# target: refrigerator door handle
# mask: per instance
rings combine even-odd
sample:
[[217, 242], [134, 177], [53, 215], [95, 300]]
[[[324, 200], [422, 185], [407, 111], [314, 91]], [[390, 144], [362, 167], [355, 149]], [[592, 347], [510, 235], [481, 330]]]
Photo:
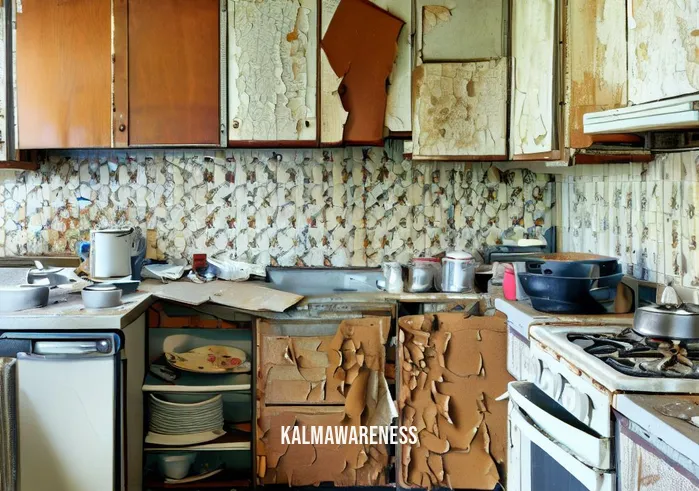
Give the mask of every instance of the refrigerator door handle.
[[81, 355], [113, 355], [113, 347], [107, 338], [98, 340], [76, 341], [36, 341], [33, 345], [33, 353], [37, 355], [49, 356], [54, 355], [80, 356]]

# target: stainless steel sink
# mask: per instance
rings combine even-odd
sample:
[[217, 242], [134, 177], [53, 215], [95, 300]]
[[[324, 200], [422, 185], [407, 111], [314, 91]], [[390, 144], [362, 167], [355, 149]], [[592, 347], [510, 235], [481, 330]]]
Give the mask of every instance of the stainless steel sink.
[[376, 281], [384, 277], [380, 268], [297, 268], [267, 267], [267, 280], [273, 288], [305, 296], [312, 295], [321, 295], [346, 292], [380, 292], [376, 285]]

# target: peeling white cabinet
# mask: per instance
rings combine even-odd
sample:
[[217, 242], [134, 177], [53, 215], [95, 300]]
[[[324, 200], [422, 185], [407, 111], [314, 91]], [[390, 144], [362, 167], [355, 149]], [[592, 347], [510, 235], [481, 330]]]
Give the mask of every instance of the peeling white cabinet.
[[558, 42], [556, 29], [557, 7], [558, 0], [512, 0], [512, 58], [513, 68], [511, 90], [511, 152], [513, 156], [518, 156], [551, 152], [557, 148], [556, 105]]
[[629, 87], [629, 102], [636, 104], [683, 95], [699, 91], [699, 39], [697, 35], [699, 28], [699, 1], [695, 0], [669, 1], [665, 0], [627, 0]]
[[315, 145], [318, 139], [317, 107], [318, 39], [319, 8], [317, 0], [228, 0], [228, 131], [230, 144], [264, 145], [264, 142], [291, 145]]
[[507, 98], [507, 58], [495, 60], [465, 63], [427, 63], [415, 68], [413, 75], [413, 109], [413, 159], [463, 160], [506, 160]]

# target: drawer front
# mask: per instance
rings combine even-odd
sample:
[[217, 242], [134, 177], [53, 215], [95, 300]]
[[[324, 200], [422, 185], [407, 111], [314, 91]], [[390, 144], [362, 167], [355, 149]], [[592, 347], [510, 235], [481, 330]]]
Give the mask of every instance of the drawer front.
[[262, 484], [282, 484], [292, 486], [307, 486], [330, 482], [337, 486], [379, 486], [387, 484], [386, 468], [388, 464], [388, 453], [385, 445], [342, 444], [336, 445], [323, 439], [322, 444], [312, 441], [314, 429], [326, 436], [328, 426], [330, 431], [347, 430], [356, 425], [347, 421], [344, 406], [268, 406], [259, 408], [258, 419], [257, 465], [257, 477]]
[[257, 333], [258, 349], [258, 391], [262, 403], [266, 405], [293, 404], [299, 405], [312, 404], [343, 404], [353, 384], [364, 382], [371, 372], [383, 373], [386, 359], [386, 343], [390, 326], [390, 317], [369, 317], [345, 320], [335, 325], [324, 323], [279, 323], [259, 320]]

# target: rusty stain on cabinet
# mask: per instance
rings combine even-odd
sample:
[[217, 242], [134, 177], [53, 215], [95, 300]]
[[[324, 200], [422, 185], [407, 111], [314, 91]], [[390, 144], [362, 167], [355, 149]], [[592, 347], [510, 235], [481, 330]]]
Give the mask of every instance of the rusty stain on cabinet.
[[413, 159], [475, 157], [506, 158], [506, 148], [507, 62], [506, 57], [496, 60], [465, 63], [432, 63], [420, 65], [413, 72]]
[[699, 91], [699, 38], [696, 34], [699, 27], [699, 2], [693, 0], [668, 2], [664, 0], [629, 0], [627, 12], [628, 32], [629, 88], [629, 102], [636, 104], [677, 96]]
[[592, 144], [592, 138], [583, 132], [583, 117], [585, 113], [594, 112], [625, 106], [627, 99], [626, 4], [615, 0], [568, 0], [568, 33], [566, 57], [568, 61], [570, 82], [568, 101], [569, 140], [568, 145], [572, 148], [586, 148]]
[[228, 0], [228, 99], [229, 141], [234, 145], [243, 142], [282, 142], [292, 145], [314, 145], [318, 139], [317, 116], [318, 34], [319, 9], [317, 0]]
[[415, 57], [416, 65], [426, 62], [457, 62], [499, 58], [505, 55], [505, 3], [500, 0], [416, 0], [415, 5], [416, 26]]
[[512, 53], [514, 68], [512, 88], [512, 116], [511, 139], [513, 155], [533, 154], [553, 151], [555, 143], [555, 113], [557, 106], [554, 102], [554, 88], [556, 84], [555, 59], [558, 55], [556, 39], [556, 0], [515, 0], [513, 4], [512, 21]]
[[111, 147], [111, 82], [112, 78], [111, 45], [111, 0], [74, 0], [69, 2], [22, 0], [22, 13], [17, 12], [16, 54], [19, 149]]
[[402, 426], [416, 426], [419, 440], [417, 445], [402, 445], [399, 467], [399, 481], [401, 486], [430, 488], [443, 486], [462, 489], [493, 489], [505, 476], [506, 450], [507, 402], [494, 400], [506, 391], [508, 382], [513, 380], [506, 369], [506, 318], [498, 314], [494, 316], [472, 316], [462, 313], [445, 313], [441, 314], [408, 316], [399, 319], [399, 341], [398, 350], [400, 371], [399, 406]]
[[385, 120], [385, 127], [390, 133], [411, 132], [411, 75], [412, 71], [411, 50], [412, 14], [412, 3], [404, 0], [370, 0], [376, 5], [404, 21], [405, 25], [401, 29], [397, 42], [397, 51], [392, 71], [388, 79], [387, 102]]
[[404, 23], [401, 19], [378, 7], [367, 0], [341, 0], [322, 40], [321, 45], [335, 74], [342, 79], [339, 91], [344, 108], [349, 113], [343, 132], [344, 143], [366, 145], [381, 144], [383, 139], [387, 100], [386, 82], [389, 78], [394, 66], [399, 35]]
[[129, 120], [129, 145], [218, 144], [220, 120], [219, 105], [219, 0], [129, 0], [128, 20], [129, 32], [128, 44], [129, 60], [128, 74]]

